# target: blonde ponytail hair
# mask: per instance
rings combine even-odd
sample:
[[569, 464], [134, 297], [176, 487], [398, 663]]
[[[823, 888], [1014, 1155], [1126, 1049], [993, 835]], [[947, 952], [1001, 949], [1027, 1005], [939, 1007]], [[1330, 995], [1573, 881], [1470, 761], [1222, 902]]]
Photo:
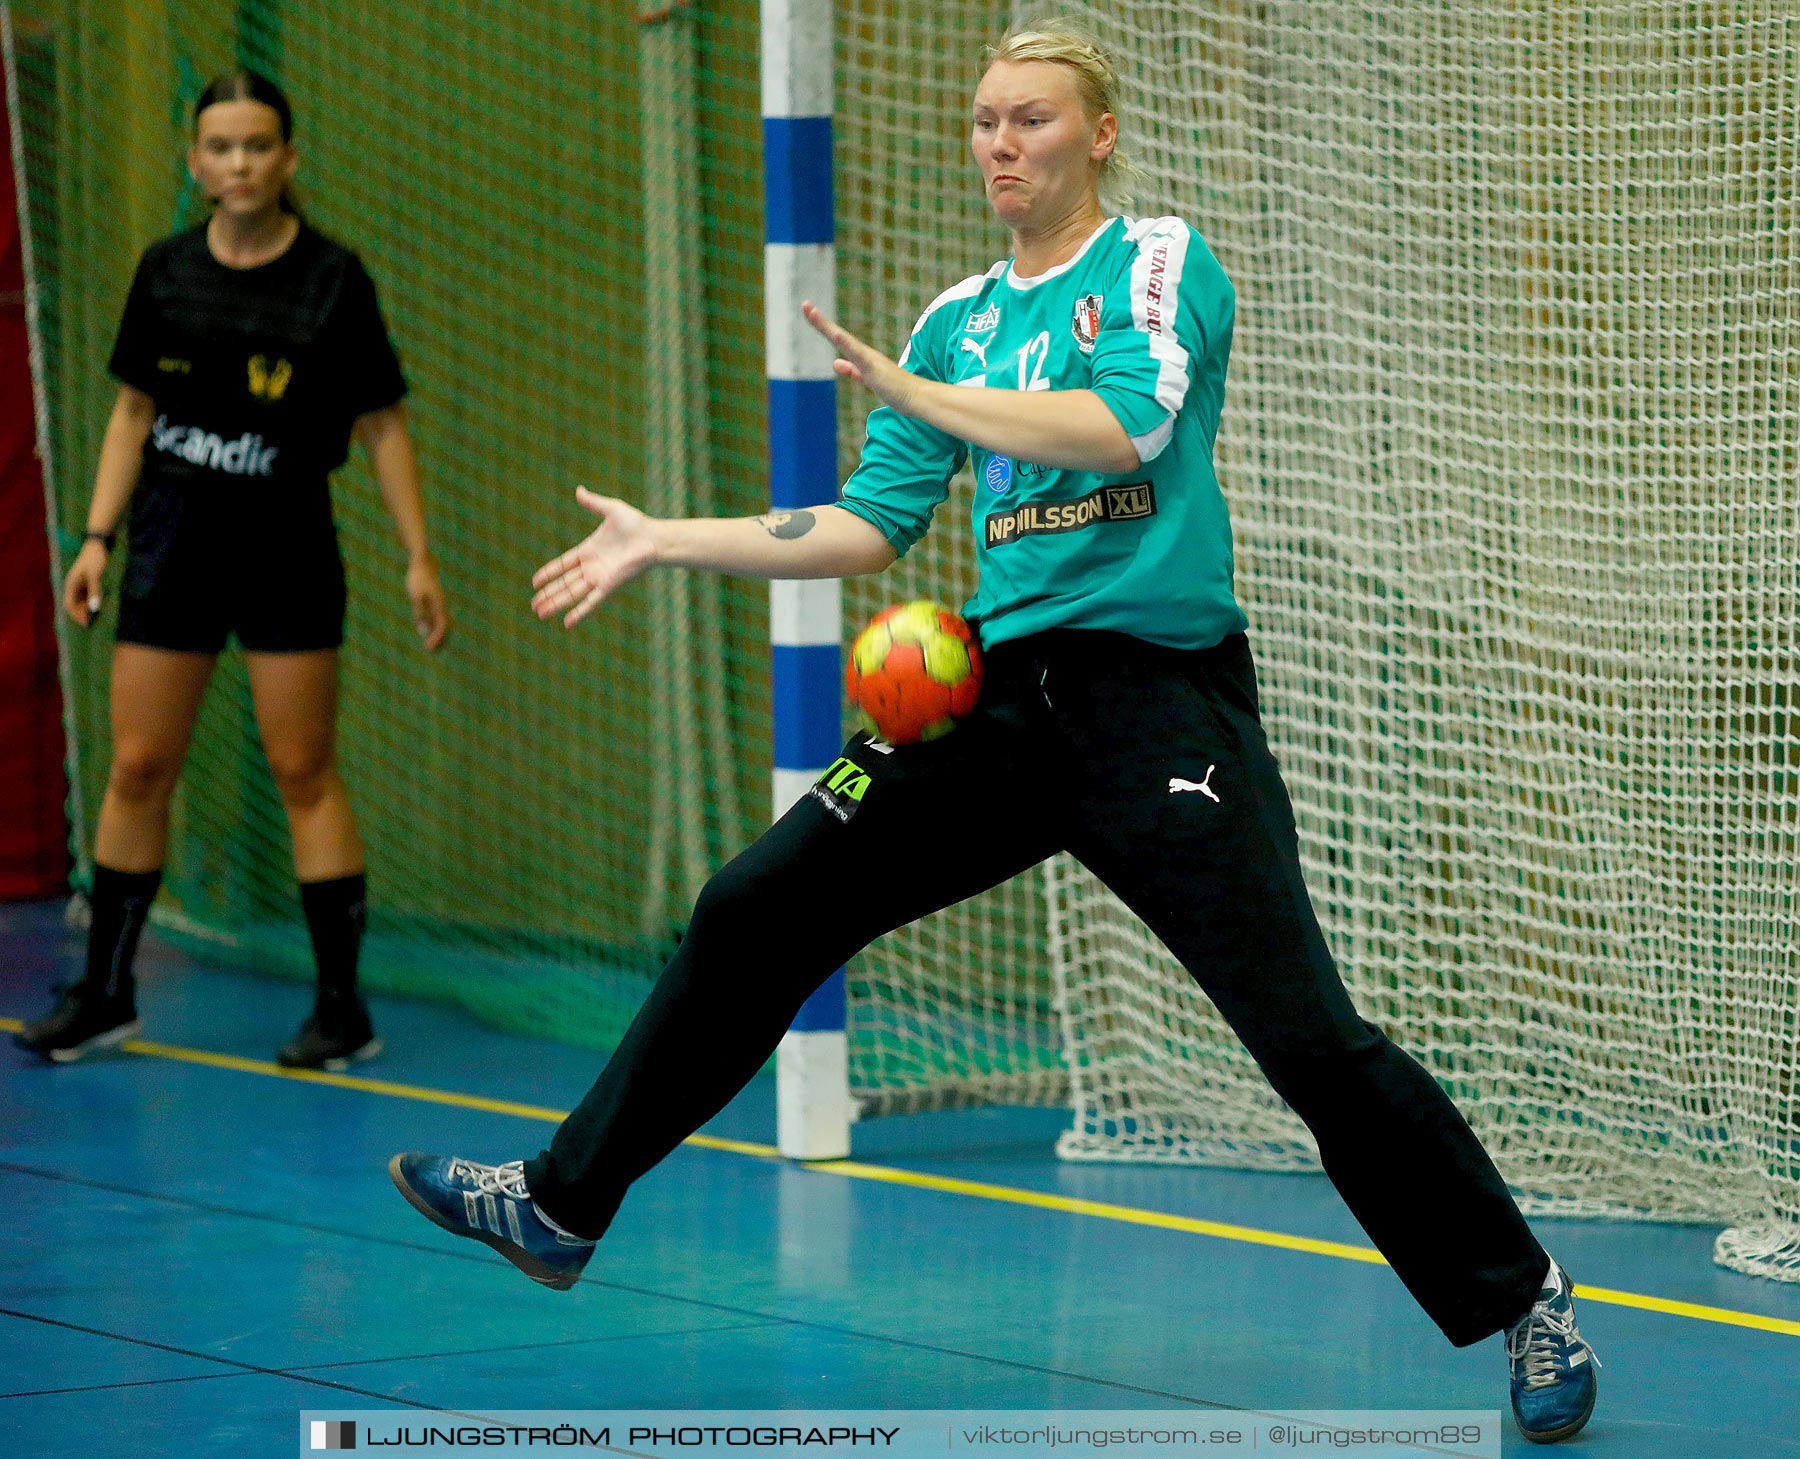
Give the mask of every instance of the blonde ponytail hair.
[[[1066, 66], [1074, 73], [1084, 112], [1091, 122], [1108, 112], [1119, 115], [1119, 79], [1112, 59], [1091, 35], [1065, 21], [1049, 20], [1026, 24], [983, 50], [983, 73], [997, 63], [1045, 62]], [[1102, 200], [1121, 209], [1131, 205], [1134, 191], [1150, 183], [1149, 175], [1125, 156], [1116, 144], [1100, 167], [1098, 186]]]

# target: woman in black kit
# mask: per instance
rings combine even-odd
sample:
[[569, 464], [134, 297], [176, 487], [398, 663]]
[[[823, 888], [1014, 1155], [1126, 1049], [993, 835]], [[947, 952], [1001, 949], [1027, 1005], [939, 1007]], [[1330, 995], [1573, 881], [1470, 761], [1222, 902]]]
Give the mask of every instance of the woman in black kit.
[[418, 474], [402, 402], [407, 389], [369, 278], [355, 255], [309, 227], [287, 191], [297, 163], [288, 101], [267, 78], [244, 70], [217, 78], [197, 100], [189, 171], [215, 205], [207, 223], [151, 245], [138, 265], [109, 367], [121, 384], [102, 446], [84, 545], [64, 583], [66, 611], [83, 627], [94, 624], [116, 531], [129, 503], [129, 539], [111, 681], [113, 760], [97, 827], [91, 925], [85, 972], [47, 1018], [25, 1026], [16, 1041], [56, 1062], [68, 1062], [137, 1033], [132, 958], [164, 865], [170, 800], [213, 667], [230, 633], [244, 646], [260, 735], [290, 822], [302, 903], [319, 969], [315, 1009], [278, 1057], [287, 1066], [338, 1069], [381, 1050], [355, 982], [365, 911], [363, 848], [333, 753], [346, 585], [331, 511], [328, 474], [346, 460], [352, 435], [364, 444], [406, 556], [405, 588], [416, 627], [427, 649], [442, 645], [449, 619], [426, 534]]

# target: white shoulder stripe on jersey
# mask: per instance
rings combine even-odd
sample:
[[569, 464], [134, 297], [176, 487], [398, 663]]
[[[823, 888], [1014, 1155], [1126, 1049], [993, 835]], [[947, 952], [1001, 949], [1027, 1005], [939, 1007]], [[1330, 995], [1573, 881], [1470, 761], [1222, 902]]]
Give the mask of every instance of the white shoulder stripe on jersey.
[[1189, 231], [1185, 221], [1172, 215], [1138, 219], [1126, 218], [1126, 238], [1135, 243], [1141, 243], [1151, 236], [1179, 234], [1184, 235]]
[[940, 309], [950, 304], [973, 296], [978, 293], [986, 282], [1000, 276], [1008, 265], [1004, 260], [993, 264], [985, 274], [968, 277], [940, 293], [920, 314], [913, 328], [905, 349], [899, 359], [899, 364], [904, 368], [911, 353], [913, 341], [928, 319]]
[[1173, 418], [1180, 411], [1190, 384], [1189, 357], [1170, 328], [1178, 301], [1190, 232], [1180, 219], [1165, 217], [1130, 222], [1126, 234], [1139, 248], [1132, 265], [1129, 288], [1134, 327], [1146, 337], [1149, 353], [1159, 364], [1155, 395], [1158, 404], [1169, 412], [1169, 418], [1154, 431], [1131, 439], [1142, 460], [1149, 460], [1166, 446], [1173, 429]]
[[1002, 260], [992, 265], [985, 273], [968, 277], [940, 293], [922, 312], [915, 330], [931, 315], [947, 304], [977, 294], [985, 282], [999, 277], [1006, 269], [1006, 262]]

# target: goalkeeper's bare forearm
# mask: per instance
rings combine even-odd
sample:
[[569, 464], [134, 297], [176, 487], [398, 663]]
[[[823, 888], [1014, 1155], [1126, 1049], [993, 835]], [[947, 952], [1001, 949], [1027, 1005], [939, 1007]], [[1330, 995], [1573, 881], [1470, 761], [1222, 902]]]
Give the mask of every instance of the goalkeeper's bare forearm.
[[754, 518], [656, 519], [623, 502], [580, 488], [576, 496], [581, 505], [601, 518], [601, 525], [575, 547], [541, 567], [533, 578], [533, 609], [541, 619], [561, 613], [565, 627], [573, 627], [615, 591], [652, 566], [674, 566], [773, 579], [820, 579], [862, 575], [884, 570], [898, 555], [882, 533], [868, 521], [835, 505], [768, 513]]
[[659, 565], [676, 566], [773, 579], [823, 579], [856, 576], [884, 571], [897, 558], [894, 548], [871, 522], [836, 505], [773, 512], [750, 518], [709, 518], [661, 520], [655, 526]]

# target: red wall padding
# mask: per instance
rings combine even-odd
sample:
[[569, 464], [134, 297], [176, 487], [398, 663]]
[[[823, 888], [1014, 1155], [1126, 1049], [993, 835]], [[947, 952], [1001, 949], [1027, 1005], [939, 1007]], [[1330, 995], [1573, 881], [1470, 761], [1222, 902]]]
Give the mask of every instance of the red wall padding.
[[64, 741], [55, 631], [56, 593], [51, 582], [42, 475], [37, 457], [17, 207], [6, 105], [0, 91], [0, 901], [45, 896], [66, 888], [69, 868]]

